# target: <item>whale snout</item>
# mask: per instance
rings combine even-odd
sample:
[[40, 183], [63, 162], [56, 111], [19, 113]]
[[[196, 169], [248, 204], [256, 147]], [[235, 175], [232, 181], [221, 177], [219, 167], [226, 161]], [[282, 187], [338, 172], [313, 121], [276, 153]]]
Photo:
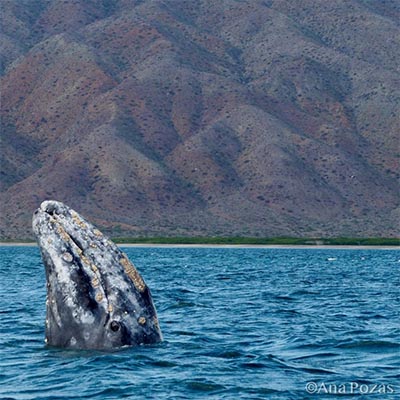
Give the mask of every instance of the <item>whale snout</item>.
[[54, 201], [45, 201], [41, 203], [40, 208], [42, 211], [47, 213], [51, 215], [55, 215], [53, 214], [58, 210], [59, 206], [58, 202]]
[[38, 210], [37, 211], [45, 213], [51, 216], [64, 215], [67, 213], [68, 209], [63, 203], [53, 200], [47, 200], [42, 202]]

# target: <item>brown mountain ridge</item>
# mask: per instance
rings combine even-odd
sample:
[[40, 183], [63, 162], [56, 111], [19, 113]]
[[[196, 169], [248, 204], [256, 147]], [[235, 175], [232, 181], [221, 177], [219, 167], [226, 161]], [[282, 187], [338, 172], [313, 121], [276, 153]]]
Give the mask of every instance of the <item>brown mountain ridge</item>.
[[119, 236], [163, 235], [294, 236], [399, 236], [399, 121], [400, 87], [398, 66], [400, 58], [400, 7], [398, 1], [382, 0], [297, 1], [285, 0], [195, 0], [84, 0], [3, 0], [1, 4], [1, 201], [0, 238], [31, 238], [30, 224], [32, 212], [46, 198], [66, 202], [107, 232]]

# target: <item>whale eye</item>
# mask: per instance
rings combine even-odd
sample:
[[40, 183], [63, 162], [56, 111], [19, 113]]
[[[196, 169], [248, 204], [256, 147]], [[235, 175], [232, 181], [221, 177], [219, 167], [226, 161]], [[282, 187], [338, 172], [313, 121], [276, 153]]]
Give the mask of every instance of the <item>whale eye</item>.
[[110, 329], [115, 332], [117, 332], [120, 328], [120, 324], [116, 321], [112, 321], [110, 324]]

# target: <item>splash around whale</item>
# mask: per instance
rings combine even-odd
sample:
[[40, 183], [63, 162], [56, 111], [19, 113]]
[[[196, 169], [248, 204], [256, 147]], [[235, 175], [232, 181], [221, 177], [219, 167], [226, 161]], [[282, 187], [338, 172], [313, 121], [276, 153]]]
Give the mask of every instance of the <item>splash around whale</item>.
[[51, 346], [78, 349], [112, 349], [128, 346], [156, 343], [162, 341], [162, 335], [159, 327], [156, 310], [148, 287], [137, 270], [122, 251], [110, 240], [75, 211], [58, 201], [44, 201], [33, 216], [33, 230], [37, 238], [46, 272], [47, 288], [45, 342]]

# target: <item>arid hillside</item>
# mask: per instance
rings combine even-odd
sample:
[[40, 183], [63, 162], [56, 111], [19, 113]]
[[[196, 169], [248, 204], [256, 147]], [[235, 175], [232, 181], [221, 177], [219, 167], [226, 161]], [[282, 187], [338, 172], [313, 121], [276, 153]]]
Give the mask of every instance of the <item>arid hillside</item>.
[[64, 201], [113, 236], [165, 235], [292, 236], [399, 236], [399, 205], [400, 47], [400, 4], [390, 0], [219, 0], [1, 0], [1, 206], [0, 238], [30, 238], [31, 214], [44, 198]]

